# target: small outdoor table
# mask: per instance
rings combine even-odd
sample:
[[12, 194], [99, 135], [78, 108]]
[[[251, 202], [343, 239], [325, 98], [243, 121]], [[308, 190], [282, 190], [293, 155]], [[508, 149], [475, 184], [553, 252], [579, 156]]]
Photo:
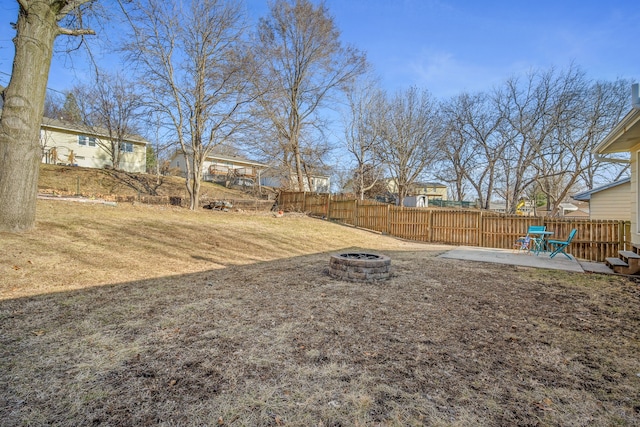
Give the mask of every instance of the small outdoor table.
[[547, 244], [547, 240], [548, 236], [555, 234], [551, 231], [537, 231], [528, 233], [534, 237], [534, 245], [533, 250], [536, 256], [541, 252], [548, 252]]

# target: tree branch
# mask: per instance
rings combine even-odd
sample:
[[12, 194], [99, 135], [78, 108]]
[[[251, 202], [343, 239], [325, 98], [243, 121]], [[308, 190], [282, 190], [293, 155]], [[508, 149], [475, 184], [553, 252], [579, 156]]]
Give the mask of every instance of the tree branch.
[[95, 35], [95, 31], [91, 29], [70, 29], [62, 27], [58, 27], [58, 33], [62, 35], [78, 36], [81, 35]]
[[[57, 19], [58, 21], [65, 17], [67, 15], [72, 11], [77, 8], [83, 4], [93, 1], [94, 0], [69, 0], [65, 6], [59, 11], [57, 15]], [[21, 4], [26, 1], [24, 0], [18, 0]]]

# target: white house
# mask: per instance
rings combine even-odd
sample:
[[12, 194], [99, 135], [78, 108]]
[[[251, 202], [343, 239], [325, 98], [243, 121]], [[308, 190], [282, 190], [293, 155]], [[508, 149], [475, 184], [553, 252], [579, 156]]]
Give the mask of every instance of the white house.
[[572, 202], [566, 201], [558, 204], [558, 214], [562, 217], [568, 218], [585, 219], [589, 218], [590, 214], [587, 204], [581, 201], [573, 200]]
[[[264, 172], [261, 177], [261, 185], [276, 188], [282, 188], [286, 189], [298, 187], [297, 180], [297, 176], [294, 174], [283, 173], [276, 169], [269, 169]], [[304, 191], [319, 193], [330, 193], [330, 176], [315, 174], [314, 175], [304, 176]]]
[[[79, 124], [44, 117], [42, 122], [40, 135], [42, 151], [42, 162], [50, 164], [67, 164], [92, 168], [113, 167], [111, 155], [105, 147], [109, 145], [109, 138], [106, 131]], [[135, 135], [130, 135], [121, 142], [120, 169], [130, 172], [142, 173], [146, 172], [146, 147], [148, 142], [139, 136]]]

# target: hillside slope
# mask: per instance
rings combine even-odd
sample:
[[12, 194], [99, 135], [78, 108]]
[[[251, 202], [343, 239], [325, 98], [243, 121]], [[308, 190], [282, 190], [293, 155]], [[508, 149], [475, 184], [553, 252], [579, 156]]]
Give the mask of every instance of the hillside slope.
[[[116, 196], [176, 196], [184, 199], [188, 197], [183, 178], [172, 176], [163, 176], [159, 177], [149, 174], [131, 173], [113, 170], [41, 164], [40, 168], [39, 187], [39, 193], [62, 195], [81, 195], [86, 197], [109, 198]], [[203, 182], [201, 186], [201, 199], [254, 199], [251, 195], [238, 190], [229, 189], [217, 184], [207, 182]]]

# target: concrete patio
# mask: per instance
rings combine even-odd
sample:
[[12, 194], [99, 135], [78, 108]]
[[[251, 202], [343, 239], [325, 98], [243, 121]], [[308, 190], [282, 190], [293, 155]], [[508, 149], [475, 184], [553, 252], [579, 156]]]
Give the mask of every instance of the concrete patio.
[[512, 250], [489, 248], [461, 246], [440, 255], [439, 257], [444, 258], [512, 265], [527, 267], [552, 269], [576, 272], [581, 273], [588, 272], [592, 273], [613, 274], [615, 273], [603, 263], [599, 263], [576, 260], [573, 256], [569, 259], [560, 253], [553, 258], [550, 258], [547, 252], [536, 255], [529, 253], [519, 253]]

